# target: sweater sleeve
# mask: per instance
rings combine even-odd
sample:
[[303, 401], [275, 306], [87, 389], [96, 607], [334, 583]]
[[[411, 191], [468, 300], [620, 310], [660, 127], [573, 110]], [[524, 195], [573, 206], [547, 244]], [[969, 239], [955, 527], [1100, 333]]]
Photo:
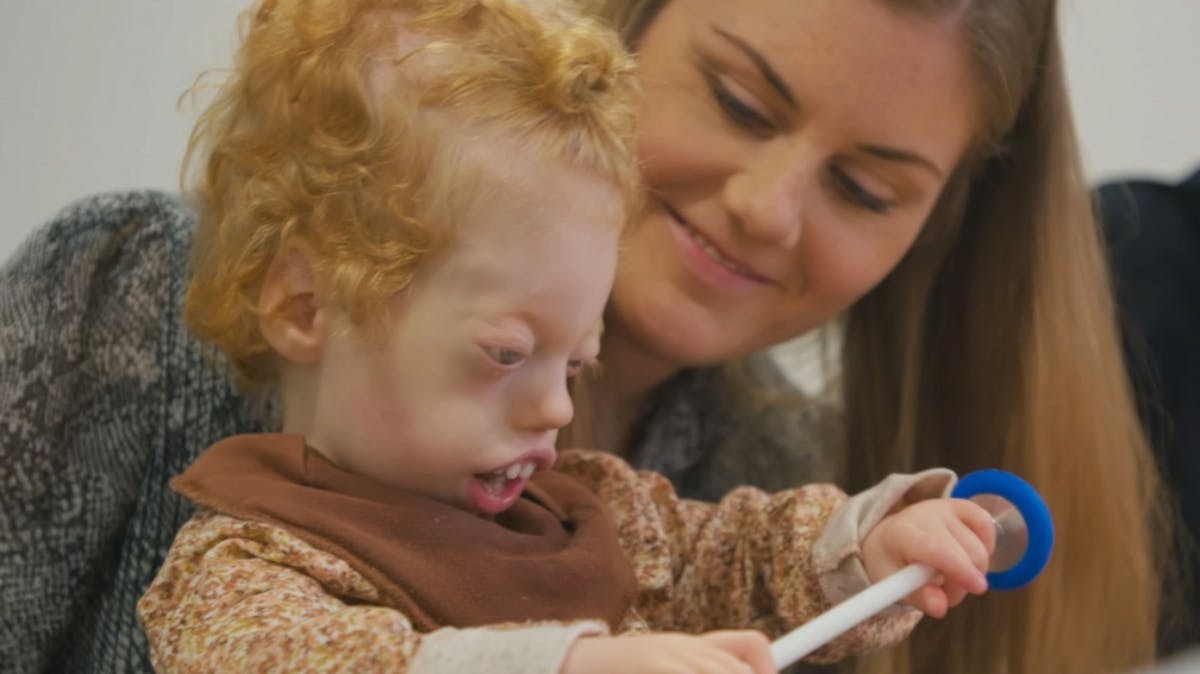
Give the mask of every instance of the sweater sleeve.
[[0, 426], [0, 650], [5, 673], [147, 671], [150, 665], [134, 605], [156, 572], [177, 531], [194, 510], [188, 502], [167, 488], [168, 479], [186, 468], [201, 449], [228, 435], [262, 430], [256, 406], [239, 394], [214, 348], [198, 343], [185, 328], [180, 317], [194, 217], [176, 197], [154, 191], [127, 191], [91, 196], [71, 205], [32, 235], [0, 269]]
[[[158, 350], [173, 299], [167, 290], [171, 274], [183, 272], [171, 257], [186, 260], [187, 215], [167, 196], [140, 192], [97, 196], [72, 205], [32, 235], [0, 269], [0, 479], [0, 657], [8, 671], [85, 670], [85, 665], [132, 668], [131, 662], [107, 649], [93, 648], [103, 630], [107, 646], [125, 645], [123, 655], [132, 657], [133, 594], [123, 606], [112, 600], [134, 581], [119, 568], [153, 546], [143, 539], [129, 550], [122, 544], [135, 536], [130, 521], [162, 427], [156, 414], [161, 373]], [[107, 607], [124, 609], [100, 618]]]
[[507, 673], [556, 674], [575, 638], [607, 632], [600, 622], [510, 624], [464, 629], [445, 628], [424, 635], [399, 611], [381, 606], [377, 589], [343, 560], [315, 548], [279, 527], [203, 511], [182, 528], [162, 569], [138, 605], [138, 613], [147, 634], [154, 666], [158, 672], [280, 671], [299, 672], [384, 672], [420, 674], [447, 674], [468, 671]]
[[[827, 585], [856, 590], [866, 586], [866, 577], [849, 574], [837, 563], [821, 569], [814, 554], [833, 514], [849, 502], [842, 490], [827, 484], [810, 485], [770, 495], [751, 487], [737, 488], [716, 504], [680, 499], [665, 478], [650, 471], [634, 471], [616, 456], [574, 450], [561, 453], [556, 468], [583, 481], [601, 497], [617, 521], [622, 543], [632, 560], [639, 583], [638, 609], [652, 629], [697, 632], [727, 628], [754, 628], [774, 638], [829, 609], [833, 602], [824, 589]], [[829, 662], [891, 644], [907, 636], [919, 618], [919, 612], [908, 609], [887, 612], [864, 622], [808, 657], [813, 662]], [[858, 530], [841, 527], [822, 541], [822, 550], [857, 550], [857, 540], [848, 545], [841, 537], [857, 535]], [[840, 578], [832, 583], [826, 575]]]

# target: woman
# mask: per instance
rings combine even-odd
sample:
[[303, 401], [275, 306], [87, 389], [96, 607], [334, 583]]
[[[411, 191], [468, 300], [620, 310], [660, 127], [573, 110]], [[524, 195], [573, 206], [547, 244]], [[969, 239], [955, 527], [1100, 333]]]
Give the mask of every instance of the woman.
[[[645, 93], [640, 134], [649, 205], [627, 246], [613, 297], [603, 349], [604, 375], [593, 383], [572, 442], [624, 452], [653, 465], [662, 422], [688, 427], [676, 410], [679, 386], [701, 390], [690, 401], [722, 387], [720, 375], [693, 371], [737, 359], [842, 316], [842, 442], [828, 447], [841, 466], [839, 481], [854, 490], [893, 471], [945, 464], [963, 471], [994, 465], [1020, 473], [1043, 491], [1058, 521], [1058, 543], [1052, 564], [1029, 590], [968, 603], [942, 623], [922, 626], [905, 646], [861, 664], [862, 671], [1084, 672], [1119, 671], [1153, 657], [1158, 576], [1155, 559], [1159, 490], [1125, 386], [1100, 244], [1079, 170], [1052, 1], [719, 0], [613, 1], [597, 3], [637, 52]], [[745, 424], [706, 433], [707, 409], [691, 427], [710, 454], [664, 467], [682, 482], [712, 493], [745, 480], [771, 485], [808, 479], [800, 437], [787, 464], [742, 454], [757, 445], [787, 457], [786, 441], [753, 438], [756, 429]]]
[[[832, 476], [827, 463], [836, 458], [845, 487], [858, 488], [893, 470], [944, 463], [963, 470], [994, 465], [1022, 473], [1046, 494], [1060, 526], [1054, 563], [1031, 589], [972, 602], [943, 623], [922, 625], [907, 646], [859, 665], [878, 672], [1115, 671], [1152, 657], [1155, 622], [1157, 489], [1122, 378], [1101, 257], [1079, 177], [1051, 1], [951, 3], [868, 0], [673, 0], [667, 3], [619, 2], [597, 8], [618, 23], [640, 55], [646, 99], [640, 150], [651, 195], [628, 249], [609, 314], [602, 378], [583, 383], [572, 443], [599, 445], [669, 474], [687, 494], [711, 497], [747, 480], [771, 488]], [[0, 656], [16, 671], [145, 670], [148, 661], [132, 610], [188, 510], [165, 486], [201, 448], [226, 435], [257, 430], [254, 413], [179, 323], [192, 218], [170, 197], [141, 193], [95, 198], [63, 213], [0, 272], [0, 545]], [[842, 373], [837, 417], [776, 391], [782, 379], [758, 353], [762, 348], [833, 321], [841, 324]]]

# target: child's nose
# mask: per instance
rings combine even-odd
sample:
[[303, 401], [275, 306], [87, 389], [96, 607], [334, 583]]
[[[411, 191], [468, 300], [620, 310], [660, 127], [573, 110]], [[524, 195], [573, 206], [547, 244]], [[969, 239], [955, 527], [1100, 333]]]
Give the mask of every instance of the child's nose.
[[565, 376], [547, 377], [533, 387], [532, 393], [522, 406], [523, 410], [518, 412], [524, 419], [523, 427], [535, 430], [557, 430], [567, 425], [572, 420], [574, 412], [573, 404]]

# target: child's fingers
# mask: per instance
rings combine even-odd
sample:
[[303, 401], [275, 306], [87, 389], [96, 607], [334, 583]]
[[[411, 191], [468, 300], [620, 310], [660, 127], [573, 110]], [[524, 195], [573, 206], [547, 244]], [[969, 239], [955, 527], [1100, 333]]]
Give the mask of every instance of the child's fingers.
[[986, 592], [987, 586], [986, 579], [981, 571], [977, 568], [948, 525], [946, 529], [935, 534], [930, 534], [925, 540], [917, 542], [909, 559], [925, 563], [939, 572], [945, 580], [942, 584], [956, 584], [976, 593]]
[[701, 638], [749, 666], [753, 674], [772, 674], [776, 672], [770, 652], [770, 643], [766, 636], [760, 632], [752, 630], [725, 630], [704, 634]]
[[996, 543], [996, 528], [994, 519], [988, 511], [972, 501], [961, 499], [954, 499], [956, 505], [955, 510], [962, 523], [971, 530], [984, 547], [989, 558], [994, 551]]
[[961, 521], [953, 520], [947, 524], [947, 529], [961, 547], [973, 567], [982, 573], [987, 571], [990, 561], [990, 553], [984, 542], [980, 540], [974, 531]]
[[944, 582], [941, 577], [937, 577], [905, 600], [907, 604], [935, 618], [942, 618], [952, 608], [960, 604], [968, 593], [966, 589], [956, 583]]
[[947, 608], [952, 608], [961, 603], [967, 594], [967, 590], [963, 587], [955, 583], [947, 583], [941, 588], [944, 593], [946, 598]]
[[936, 579], [906, 598], [905, 603], [933, 618], [943, 618], [949, 610], [949, 603], [946, 595], [942, 588], [935, 584]]
[[687, 672], [697, 674], [756, 674], [750, 665], [743, 662], [733, 655], [723, 650], [717, 648], [713, 648], [707, 651], [691, 654], [684, 663]]

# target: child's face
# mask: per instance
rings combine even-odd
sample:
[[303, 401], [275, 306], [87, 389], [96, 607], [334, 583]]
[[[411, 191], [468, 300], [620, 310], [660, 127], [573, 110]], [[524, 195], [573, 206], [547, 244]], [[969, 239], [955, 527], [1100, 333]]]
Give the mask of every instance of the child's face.
[[306, 432], [309, 443], [344, 469], [474, 511], [491, 514], [513, 505], [532, 471], [552, 465], [557, 431], [571, 420], [574, 411], [566, 388], [569, 375], [598, 355], [600, 321], [614, 275], [622, 209], [611, 185], [575, 168], [510, 152], [500, 153], [482, 192], [468, 208], [450, 249], [419, 272], [411, 289], [394, 300], [391, 315], [374, 341], [356, 329], [335, 330], [328, 337], [314, 380], [313, 418]]

